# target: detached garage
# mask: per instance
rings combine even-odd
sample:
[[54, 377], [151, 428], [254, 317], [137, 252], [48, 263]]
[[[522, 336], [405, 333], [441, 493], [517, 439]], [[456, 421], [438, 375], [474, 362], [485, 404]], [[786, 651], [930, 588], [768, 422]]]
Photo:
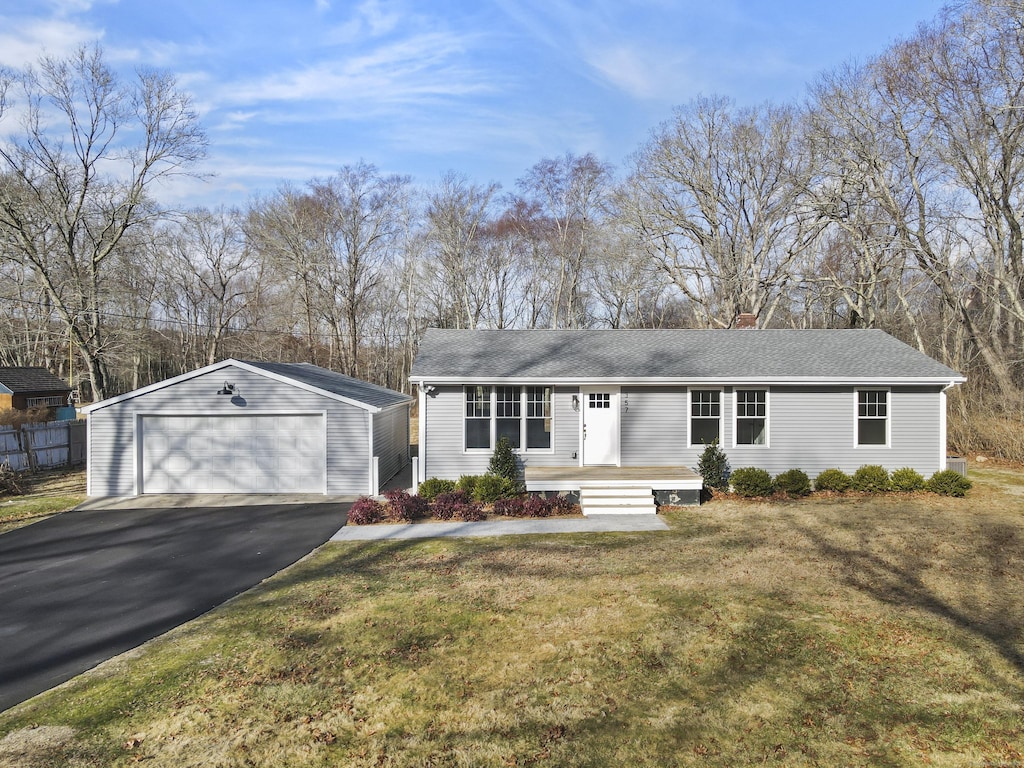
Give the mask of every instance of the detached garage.
[[308, 364], [265, 363], [229, 360], [82, 408], [88, 416], [88, 495], [93, 496], [126, 496], [149, 493], [291, 493], [341, 495], [373, 494], [409, 462], [409, 396]]

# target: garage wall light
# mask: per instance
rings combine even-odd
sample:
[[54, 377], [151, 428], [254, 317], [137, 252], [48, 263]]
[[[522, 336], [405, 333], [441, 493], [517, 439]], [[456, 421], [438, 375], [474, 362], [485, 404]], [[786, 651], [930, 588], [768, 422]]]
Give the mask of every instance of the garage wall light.
[[225, 381], [222, 389], [218, 390], [217, 395], [234, 395], [235, 391], [235, 384]]

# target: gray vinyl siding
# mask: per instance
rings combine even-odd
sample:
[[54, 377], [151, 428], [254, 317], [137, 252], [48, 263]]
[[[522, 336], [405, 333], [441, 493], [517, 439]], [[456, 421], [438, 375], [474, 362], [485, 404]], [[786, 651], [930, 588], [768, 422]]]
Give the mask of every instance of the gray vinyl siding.
[[676, 466], [688, 464], [686, 451], [687, 433], [686, 404], [686, 390], [678, 387], [663, 386], [659, 387], [622, 387], [620, 399], [620, 462], [622, 466]]
[[[246, 413], [327, 413], [326, 451], [327, 493], [333, 495], [366, 494], [369, 484], [369, 413], [363, 409], [237, 368], [227, 367], [100, 408], [88, 415], [90, 496], [116, 496], [133, 495], [136, 491], [135, 473], [138, 448], [135, 444], [135, 420], [137, 414], [193, 414], [242, 415]], [[226, 380], [234, 383], [241, 400], [216, 394]]]
[[[461, 475], [486, 473], [492, 452], [468, 452], [464, 450], [464, 415], [465, 411], [464, 390], [463, 386], [438, 386], [426, 399], [425, 439], [421, 434], [425, 476], [457, 480]], [[575, 387], [556, 387], [552, 394], [554, 452], [528, 452], [519, 455], [524, 464], [534, 466], [562, 466], [578, 464], [579, 436], [579, 413], [572, 409], [572, 396], [580, 391]]]
[[[889, 387], [890, 445], [855, 447], [856, 417], [855, 387], [772, 386], [768, 389], [768, 446], [733, 446], [734, 416], [734, 386], [707, 384], [698, 388], [722, 390], [722, 445], [732, 467], [758, 466], [774, 474], [793, 468], [801, 468], [813, 478], [824, 469], [835, 466], [850, 474], [863, 464], [879, 464], [890, 470], [910, 466], [927, 477], [938, 470], [944, 447], [940, 416], [940, 387]], [[620, 459], [622, 466], [697, 466], [702, 447], [688, 447], [688, 401], [686, 387], [660, 386], [622, 386], [620, 401]], [[464, 405], [462, 386], [438, 386], [432, 396], [426, 398], [426, 440], [424, 449], [426, 477], [457, 478], [461, 475], [485, 473], [491, 454], [463, 451]], [[580, 414], [572, 410], [571, 399], [576, 387], [557, 387], [554, 394], [555, 453], [523, 455], [524, 462], [537, 466], [578, 466]]]
[[[891, 470], [903, 467], [912, 467], [927, 477], [939, 468], [940, 455], [944, 448], [944, 436], [940, 434], [940, 389], [924, 387], [889, 387], [890, 446], [854, 446], [856, 426], [855, 389], [851, 387], [822, 388], [769, 386], [768, 429], [768, 446], [733, 446], [734, 412], [733, 386], [723, 389], [723, 437], [721, 444], [732, 468], [747, 466], [760, 467], [774, 474], [793, 468], [803, 469], [812, 479], [824, 469], [832, 467], [851, 473], [864, 464], [879, 464]], [[702, 448], [687, 448], [684, 464], [696, 468]]]
[[374, 455], [378, 457], [379, 482], [383, 483], [392, 477], [408, 463], [409, 453], [409, 406], [401, 406], [373, 415], [373, 443]]

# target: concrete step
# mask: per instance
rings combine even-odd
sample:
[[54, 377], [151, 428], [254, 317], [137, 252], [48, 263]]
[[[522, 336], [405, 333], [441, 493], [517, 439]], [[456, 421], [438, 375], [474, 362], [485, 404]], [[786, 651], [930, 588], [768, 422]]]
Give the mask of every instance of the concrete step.
[[596, 484], [585, 484], [580, 487], [580, 504], [583, 515], [614, 514], [656, 514], [652, 487], [636, 486], [612, 486]]

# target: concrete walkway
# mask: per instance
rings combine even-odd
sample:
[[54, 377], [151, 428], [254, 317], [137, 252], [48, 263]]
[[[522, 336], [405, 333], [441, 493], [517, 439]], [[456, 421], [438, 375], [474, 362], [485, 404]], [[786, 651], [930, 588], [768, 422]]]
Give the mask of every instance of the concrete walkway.
[[583, 518], [539, 519], [517, 519], [504, 521], [416, 523], [410, 524], [354, 526], [348, 524], [332, 537], [330, 541], [357, 541], [457, 537], [484, 537], [513, 535], [606, 532], [643, 532], [668, 530], [668, 526], [663, 519], [655, 515], [593, 515]]

